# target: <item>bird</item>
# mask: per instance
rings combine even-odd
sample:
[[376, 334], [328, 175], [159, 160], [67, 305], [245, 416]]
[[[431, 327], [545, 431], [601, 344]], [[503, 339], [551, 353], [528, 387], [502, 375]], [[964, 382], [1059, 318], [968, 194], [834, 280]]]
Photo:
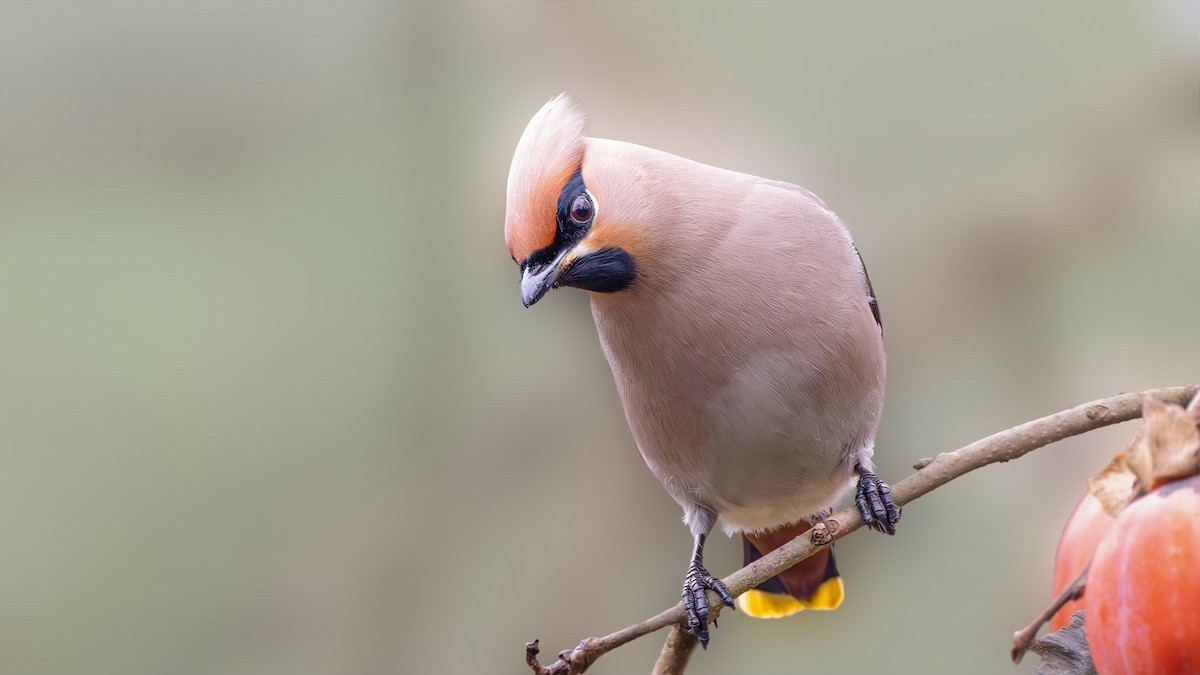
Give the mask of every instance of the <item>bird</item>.
[[[705, 542], [718, 522], [729, 536], [741, 535], [747, 565], [821, 522], [852, 489], [859, 514], [870, 528], [893, 535], [902, 512], [873, 467], [874, 441], [882, 410], [886, 376], [880, 308], [860, 254], [846, 227], [826, 203], [804, 187], [711, 166], [647, 147], [587, 136], [584, 114], [573, 98], [561, 93], [534, 114], [517, 143], [508, 176], [504, 230], [506, 246], [519, 271], [521, 300], [528, 309], [557, 287], [586, 290], [604, 354], [610, 366], [634, 441], [650, 470], [679, 505], [694, 540], [682, 590], [686, 627], [706, 649], [709, 642], [709, 589], [727, 606], [735, 607], [730, 591], [702, 564]], [[737, 598], [737, 608], [754, 617], [777, 618], [806, 609], [834, 609], [843, 602], [844, 588], [831, 546]]]

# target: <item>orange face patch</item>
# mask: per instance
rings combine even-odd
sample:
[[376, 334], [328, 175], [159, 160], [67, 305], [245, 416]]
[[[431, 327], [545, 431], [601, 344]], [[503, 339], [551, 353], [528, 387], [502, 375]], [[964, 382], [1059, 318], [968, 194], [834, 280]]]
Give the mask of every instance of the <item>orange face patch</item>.
[[559, 194], [576, 170], [578, 166], [565, 166], [559, 171], [549, 175], [535, 186], [528, 194], [515, 196], [519, 202], [515, 209], [512, 203], [506, 214], [505, 231], [506, 243], [513, 257], [519, 262], [525, 260], [532, 253], [548, 246], [553, 242], [557, 228], [556, 216]]
[[597, 218], [595, 223], [584, 240], [589, 250], [598, 250], [611, 247], [621, 249], [632, 255], [636, 255], [639, 251], [641, 242], [639, 237], [635, 236], [626, 228], [621, 227], [609, 220], [605, 220], [602, 216]]
[[581, 165], [585, 149], [584, 116], [567, 96], [561, 95], [550, 101], [534, 115], [518, 143], [509, 173], [505, 227], [505, 240], [512, 256], [519, 261], [527, 259], [531, 254], [552, 244], [557, 228], [557, 203], [562, 190]]
[[[597, 185], [587, 184], [596, 202], [598, 215], [584, 240], [589, 250], [598, 250], [609, 247], [618, 248], [635, 257], [644, 249], [644, 234], [641, 228], [624, 220], [619, 209], [608, 208], [609, 204], [616, 204], [615, 200], [611, 202], [607, 201], [603, 182]], [[585, 166], [584, 179], [586, 184], [589, 173]]]

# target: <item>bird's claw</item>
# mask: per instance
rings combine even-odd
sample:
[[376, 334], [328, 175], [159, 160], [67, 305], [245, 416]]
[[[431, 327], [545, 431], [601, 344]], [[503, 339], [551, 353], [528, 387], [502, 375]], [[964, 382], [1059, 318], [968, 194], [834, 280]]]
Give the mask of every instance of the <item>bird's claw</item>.
[[900, 520], [901, 512], [892, 499], [890, 486], [873, 473], [860, 468], [859, 472], [860, 476], [858, 483], [855, 502], [865, 524], [875, 530], [891, 535], [895, 535], [895, 525]]
[[[708, 627], [710, 612], [707, 590], [711, 590], [718, 594], [723, 603], [732, 608], [734, 604], [733, 598], [722, 581], [710, 574], [701, 564], [693, 562], [685, 577], [682, 595], [688, 629], [699, 639], [702, 646], [706, 648], [709, 641]], [[714, 619], [713, 625], [717, 626]]]

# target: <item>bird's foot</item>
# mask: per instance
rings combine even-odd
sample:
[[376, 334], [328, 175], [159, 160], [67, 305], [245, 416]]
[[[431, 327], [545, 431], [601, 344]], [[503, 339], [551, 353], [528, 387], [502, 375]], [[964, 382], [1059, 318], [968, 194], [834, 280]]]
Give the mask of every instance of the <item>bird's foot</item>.
[[693, 561], [685, 577], [682, 595], [688, 629], [699, 639], [702, 646], [706, 648], [709, 641], [708, 625], [710, 612], [707, 590], [715, 591], [727, 607], [734, 607], [733, 598], [722, 581], [712, 575], [697, 561]]
[[855, 503], [865, 524], [875, 530], [891, 535], [895, 535], [895, 526], [901, 516], [901, 510], [892, 499], [890, 486], [873, 473], [857, 465], [856, 470], [859, 474]]

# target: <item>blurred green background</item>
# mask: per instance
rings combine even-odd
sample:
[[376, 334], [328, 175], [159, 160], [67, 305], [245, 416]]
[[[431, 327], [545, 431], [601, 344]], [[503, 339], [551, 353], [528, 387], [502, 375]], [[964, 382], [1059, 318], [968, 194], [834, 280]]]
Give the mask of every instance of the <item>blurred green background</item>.
[[[581, 292], [561, 290], [526, 312], [502, 236], [508, 161], [528, 118], [552, 95], [569, 90], [590, 114], [590, 132], [809, 187], [836, 209], [855, 235], [881, 300], [889, 355], [889, 392], [876, 455], [885, 479], [907, 476], [913, 461], [1062, 408], [1115, 392], [1200, 381], [1198, 265], [1196, 3], [795, 3], [310, 3], [2, 2], [0, 24], [0, 672], [18, 674], [262, 673], [325, 674], [521, 673], [523, 642], [540, 636], [545, 656], [642, 619], [676, 602], [690, 544], [678, 509], [645, 468], [631, 440]], [[1010, 673], [1008, 639], [1046, 603], [1056, 537], [1085, 482], [1133, 432], [1126, 424], [975, 473], [909, 506], [897, 538], [858, 534], [837, 545], [849, 595], [841, 610], [764, 622], [729, 613], [689, 673]], [[648, 672], [663, 633], [608, 654], [591, 673]], [[740, 544], [718, 536], [709, 547], [708, 568], [725, 575], [740, 564]]]

